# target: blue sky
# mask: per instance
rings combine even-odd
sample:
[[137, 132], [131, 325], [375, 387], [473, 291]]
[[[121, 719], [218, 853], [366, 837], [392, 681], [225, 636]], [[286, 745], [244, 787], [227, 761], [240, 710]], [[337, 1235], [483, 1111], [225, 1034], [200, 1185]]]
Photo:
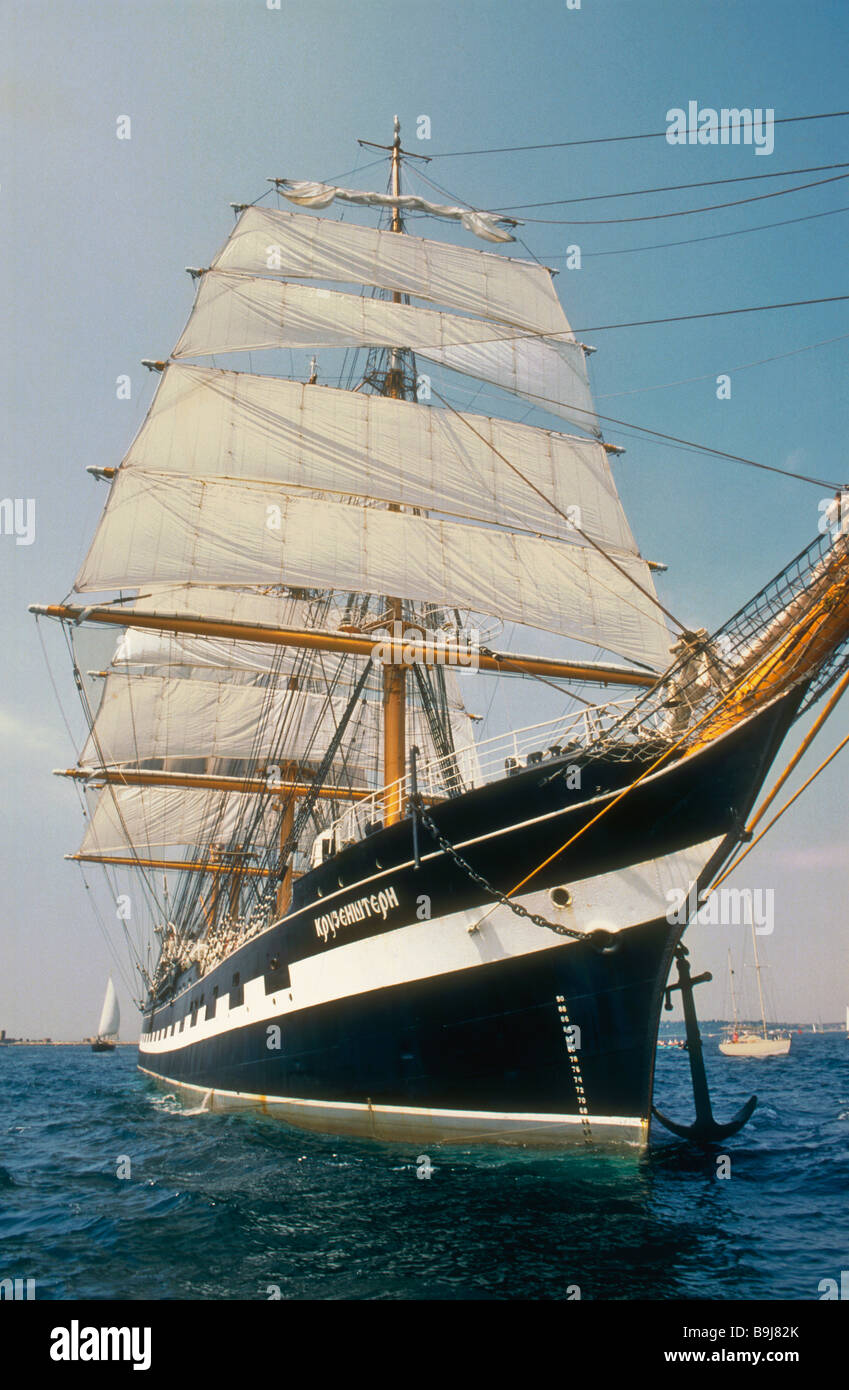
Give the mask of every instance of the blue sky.
[[[471, 204], [496, 207], [826, 165], [849, 159], [849, 119], [777, 125], [769, 157], [745, 147], [674, 147], [661, 140], [447, 158], [447, 152], [663, 130], [671, 106], [762, 107], [781, 117], [844, 109], [849, 15], [839, 1], [586, 0], [574, 11], [562, 0], [511, 3], [312, 0], [269, 9], [264, 0], [133, 0], [119, 5], [81, 0], [8, 0], [2, 11], [1, 291], [4, 326], [2, 496], [36, 499], [35, 543], [0, 535], [4, 672], [0, 701], [0, 749], [5, 770], [0, 1026], [15, 1034], [75, 1037], [94, 1028], [110, 958], [75, 868], [61, 859], [80, 839], [75, 794], [49, 772], [74, 760], [27, 603], [58, 600], [68, 591], [106, 496], [84, 467], [116, 465], [144, 415], [153, 387], [138, 360], [166, 355], [183, 325], [193, 294], [183, 266], [205, 263], [233, 225], [229, 201], [252, 201], [272, 175], [383, 184], [384, 170], [355, 173], [374, 156], [358, 148], [357, 137], [388, 142], [397, 111], [406, 144], [434, 157], [427, 176]], [[532, 253], [558, 267], [570, 244], [582, 246], [582, 269], [561, 271], [557, 286], [575, 328], [845, 293], [849, 180], [694, 216], [585, 226], [578, 219], [639, 217], [724, 202], [830, 176], [825, 173], [536, 210], [528, 215], [573, 221], [527, 222], [521, 233]], [[603, 414], [827, 480], [848, 477], [846, 362], [849, 324], [845, 303], [594, 334], [592, 381]], [[686, 622], [713, 627], [749, 597], [816, 534], [820, 489], [636, 437], [611, 424], [606, 437], [628, 445], [616, 477], [643, 552], [670, 565], [659, 586], [664, 601]], [[775, 888], [777, 928], [764, 949], [779, 1013], [810, 1019], [839, 1017], [849, 999], [846, 934], [847, 830], [844, 767], [838, 759], [750, 860], [741, 884]], [[720, 973], [735, 929], [700, 928], [689, 934], [696, 962]], [[60, 633], [42, 627], [52, 669], [74, 730], [81, 730]], [[849, 716], [840, 710], [791, 789], [847, 731]], [[703, 989], [702, 1012], [722, 1008], [720, 982]], [[130, 373], [132, 400], [116, 400], [115, 378]], [[716, 399], [718, 374], [732, 375], [731, 400]], [[432, 139], [416, 142], [416, 118], [430, 116]], [[716, 238], [655, 251], [636, 248], [697, 237]], [[804, 216], [807, 220], [732, 236], [719, 235]], [[115, 139], [120, 115], [131, 117], [132, 139]]]

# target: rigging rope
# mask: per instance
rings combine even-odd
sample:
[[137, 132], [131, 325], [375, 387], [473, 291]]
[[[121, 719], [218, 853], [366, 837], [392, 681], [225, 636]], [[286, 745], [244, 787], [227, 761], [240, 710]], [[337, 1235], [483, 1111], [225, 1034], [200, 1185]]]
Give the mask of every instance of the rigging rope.
[[833, 760], [849, 742], [849, 734], [847, 734], [832, 752], [807, 779], [771, 819], [760, 833], [748, 844], [746, 848], [729, 866], [710, 888], [709, 893], [714, 891], [747, 856], [774, 825], [807, 788]]
[[[793, 218], [780, 220], [769, 224], [759, 224], [730, 231], [702, 236], [682, 239], [670, 242], [601, 251], [583, 251], [583, 259], [589, 259], [622, 255], [692, 245], [719, 239], [725, 239], [763, 230], [767, 230], [837, 215], [849, 211], [849, 205], [839, 208]], [[545, 260], [568, 260], [568, 253], [546, 255]]]
[[612, 193], [606, 193], [559, 199], [527, 204], [500, 206], [489, 210], [496, 212], [509, 211], [520, 211], [534, 208], [647, 195], [661, 192], [676, 191], [772, 178], [786, 177], [803, 173], [849, 168], [849, 161], [817, 166], [810, 166], [789, 170], [680, 184]]
[[[750, 313], [844, 301], [849, 300], [849, 293], [831, 296], [792, 301], [683, 315], [669, 316], [657, 319], [584, 326], [571, 330], [575, 333], [599, 332], [609, 329], [620, 329], [641, 326], [648, 326]], [[530, 336], [546, 337], [544, 332]]]
[[528, 217], [522, 219], [523, 224], [582, 226], [620, 225], [641, 222], [649, 222], [693, 215], [740, 206], [783, 196], [829, 184], [849, 178], [849, 174], [838, 174], [829, 178], [749, 197], [717, 204], [662, 213], [603, 219], [581, 219], [567, 218], [563, 219]]
[[[639, 140], [666, 138], [668, 134], [668, 128], [662, 131], [607, 137], [599, 137], [508, 147], [494, 147], [470, 150], [448, 151], [431, 156], [432, 159], [531, 151], [544, 149], [565, 148]], [[771, 124], [776, 125], [830, 119], [849, 116], [849, 110], [843, 110], [774, 119]], [[732, 129], [730, 125], [718, 127], [718, 130]]]

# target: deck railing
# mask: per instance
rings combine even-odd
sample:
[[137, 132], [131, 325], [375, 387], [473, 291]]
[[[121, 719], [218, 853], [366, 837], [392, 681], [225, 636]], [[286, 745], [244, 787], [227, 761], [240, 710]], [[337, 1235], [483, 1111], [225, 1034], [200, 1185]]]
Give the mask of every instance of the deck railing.
[[[633, 698], [590, 707], [465, 746], [446, 755], [417, 765], [416, 780], [418, 793], [426, 803], [433, 803], [517, 773], [574, 754], [576, 761], [585, 757], [588, 750], [598, 746], [610, 730], [619, 725], [635, 702]], [[386, 803], [400, 805], [406, 810], [414, 788], [409, 772], [389, 787], [377, 790], [369, 797], [354, 803], [316, 836], [312, 859], [314, 867], [332, 854], [382, 828]], [[647, 724], [639, 724], [632, 734], [634, 742], [649, 737], [654, 732]]]

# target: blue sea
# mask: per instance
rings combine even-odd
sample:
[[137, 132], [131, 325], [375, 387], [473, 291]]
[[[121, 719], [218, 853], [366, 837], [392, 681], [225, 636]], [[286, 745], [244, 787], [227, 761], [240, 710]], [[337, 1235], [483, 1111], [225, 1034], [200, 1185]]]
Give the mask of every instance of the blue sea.
[[[295, 1299], [374, 1300], [567, 1299], [601, 1300], [768, 1299], [818, 1300], [818, 1283], [848, 1267], [846, 1193], [849, 1188], [849, 1042], [840, 1034], [794, 1035], [791, 1057], [760, 1062], [721, 1058], [715, 1036], [703, 1039], [716, 1118], [727, 1119], [753, 1090], [761, 1100], [749, 1127], [717, 1149], [694, 1151], [660, 1130], [647, 1155], [573, 1153], [555, 1156], [514, 1149], [433, 1148], [425, 1157], [413, 1149], [302, 1134], [268, 1118], [192, 1112], [137, 1073], [134, 1047], [96, 1056], [85, 1046], [0, 1048], [0, 1277], [35, 1278], [37, 1299]], [[662, 1047], [658, 1054], [655, 1102], [672, 1118], [693, 1118], [687, 1053]]]

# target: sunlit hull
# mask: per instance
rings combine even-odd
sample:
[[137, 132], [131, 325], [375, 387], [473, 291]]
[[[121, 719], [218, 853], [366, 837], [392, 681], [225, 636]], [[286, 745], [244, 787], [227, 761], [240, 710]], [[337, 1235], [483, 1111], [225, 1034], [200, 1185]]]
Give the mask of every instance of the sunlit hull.
[[785, 1056], [790, 1052], [791, 1044], [791, 1039], [773, 1039], [765, 1038], [754, 1035], [745, 1035], [739, 1037], [737, 1041], [731, 1040], [724, 1041], [719, 1044], [719, 1050], [724, 1056], [737, 1057], [762, 1058], [780, 1056]]

